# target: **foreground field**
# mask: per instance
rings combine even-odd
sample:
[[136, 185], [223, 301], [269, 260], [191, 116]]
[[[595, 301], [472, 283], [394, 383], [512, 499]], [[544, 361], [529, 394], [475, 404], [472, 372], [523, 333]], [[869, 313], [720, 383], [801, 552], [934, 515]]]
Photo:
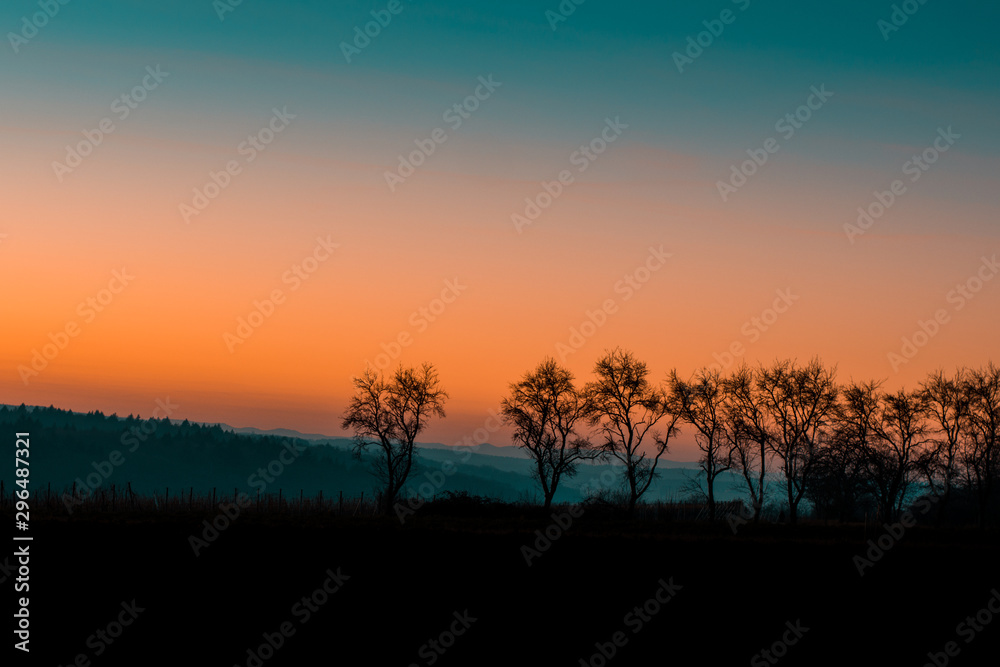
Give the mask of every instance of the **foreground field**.
[[[983, 611], [1000, 582], [1000, 547], [995, 533], [908, 528], [860, 575], [856, 561], [885, 530], [859, 526], [741, 526], [736, 535], [725, 525], [620, 520], [593, 512], [559, 518], [483, 509], [484, 516], [446, 515], [429, 506], [407, 520], [321, 516], [241, 516], [213, 537], [202, 522], [214, 517], [200, 513], [151, 516], [131, 513], [34, 520], [31, 550], [32, 658], [59, 665], [149, 664], [288, 665], [322, 664], [423, 665], [781, 664], [924, 665], [932, 652], [959, 665], [986, 664], [1000, 644], [1000, 618], [983, 624]], [[953, 641], [957, 658], [942, 652]], [[555, 538], [547, 545], [534, 530]], [[11, 574], [3, 587], [13, 597]], [[969, 615], [980, 630], [962, 624]]]

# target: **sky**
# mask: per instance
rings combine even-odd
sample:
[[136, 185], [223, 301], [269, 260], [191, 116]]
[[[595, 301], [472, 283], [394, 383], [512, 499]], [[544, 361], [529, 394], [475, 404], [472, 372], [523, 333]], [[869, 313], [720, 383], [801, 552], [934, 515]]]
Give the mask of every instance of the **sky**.
[[[1, 401], [150, 416], [163, 398], [178, 406], [171, 418], [338, 434], [353, 382], [369, 362], [382, 369], [433, 362], [448, 393], [447, 418], [430, 423], [421, 441], [511, 444], [493, 417], [509, 384], [551, 355], [584, 383], [603, 351], [621, 345], [647, 363], [655, 382], [704, 367], [819, 357], [848, 379], [884, 379], [887, 388], [914, 387], [931, 371], [995, 362], [1000, 293], [997, 175], [1000, 171], [1000, 45], [994, 35], [1000, 7], [968, 1], [799, 3], [752, 0], [677, 3], [527, 2], [181, 0], [160, 6], [138, 0], [6, 2], [0, 8], [0, 127], [5, 213], [0, 222]], [[690, 441], [682, 439], [670, 457], [695, 460]]]

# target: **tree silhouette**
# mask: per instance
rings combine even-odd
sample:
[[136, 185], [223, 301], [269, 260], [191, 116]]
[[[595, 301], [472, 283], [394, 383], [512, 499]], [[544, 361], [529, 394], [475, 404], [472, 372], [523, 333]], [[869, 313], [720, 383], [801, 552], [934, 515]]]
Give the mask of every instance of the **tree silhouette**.
[[863, 451], [852, 438], [848, 429], [835, 428], [831, 436], [819, 449], [811, 481], [804, 496], [814, 504], [814, 517], [822, 519], [837, 519], [843, 523], [859, 519], [862, 511], [867, 509], [871, 497], [863, 459]]
[[962, 439], [968, 431], [969, 399], [964, 390], [966, 379], [966, 371], [960, 368], [952, 378], [946, 377], [941, 369], [932, 373], [920, 385], [927, 411], [930, 432], [938, 435], [930, 440], [930, 445], [918, 458], [917, 465], [932, 495], [937, 498], [939, 521], [946, 511], [954, 488], [961, 484], [959, 455], [961, 451]]
[[[600, 452], [621, 462], [624, 466], [624, 473], [629, 495], [627, 505], [629, 515], [633, 514], [637, 501], [646, 491], [655, 477], [657, 464], [661, 456], [667, 451], [669, 439], [676, 434], [679, 415], [672, 412], [664, 391], [649, 383], [647, 364], [636, 359], [632, 353], [617, 348], [605, 354], [595, 365], [596, 380], [585, 385], [584, 394], [592, 407], [590, 418], [591, 425], [596, 426], [604, 440], [596, 447]], [[647, 434], [651, 436], [654, 452], [650, 455], [640, 450]], [[652, 428], [661, 420], [667, 425], [666, 431], [662, 436]]]
[[911, 392], [901, 390], [880, 395], [881, 405], [876, 426], [878, 437], [871, 442], [863, 457], [867, 462], [873, 453], [879, 463], [877, 470], [882, 474], [872, 477], [872, 481], [876, 482], [874, 490], [880, 513], [890, 519], [897, 519], [908, 492], [918, 473], [918, 460], [926, 442], [929, 425], [926, 420], [927, 406], [920, 391]]
[[360, 459], [365, 451], [373, 450], [375, 454], [371, 461], [372, 471], [384, 486], [381, 495], [381, 509], [388, 514], [395, 504], [412, 468], [414, 441], [431, 416], [445, 417], [444, 402], [449, 396], [441, 389], [437, 373], [432, 364], [424, 363], [419, 369], [398, 367], [390, 381], [381, 373], [377, 373], [369, 366], [360, 377], [354, 378], [355, 392], [343, 417], [342, 428], [355, 430], [355, 456]]
[[962, 386], [968, 402], [968, 418], [966, 422], [967, 437], [963, 439], [962, 459], [966, 484], [977, 500], [980, 529], [985, 526], [988, 507], [1000, 467], [1000, 368], [991, 362], [985, 368], [968, 370]]
[[837, 433], [859, 454], [866, 484], [877, 505], [878, 515], [885, 520], [894, 520], [901, 510], [909, 489], [916, 479], [929, 425], [926, 420], [927, 405], [923, 392], [909, 392], [902, 390], [895, 393], [880, 392], [881, 382], [867, 382], [853, 382], [842, 388], [843, 400], [838, 408]]
[[590, 408], [582, 394], [574, 387], [572, 374], [551, 358], [546, 358], [531, 372], [526, 373], [520, 381], [510, 384], [510, 394], [501, 401], [501, 412], [504, 422], [514, 426], [513, 441], [528, 452], [533, 462], [532, 475], [541, 484], [544, 500], [544, 508], [548, 511], [561, 478], [575, 476], [579, 461], [593, 458], [590, 441], [576, 435], [576, 425], [587, 417]]
[[759, 520], [766, 496], [767, 484], [767, 475], [771, 458], [770, 449], [771, 433], [770, 424], [763, 406], [763, 396], [756, 384], [757, 372], [744, 364], [736, 369], [724, 382], [726, 397], [726, 433], [735, 468], [741, 473], [753, 508], [753, 519], [755, 523]]
[[710, 521], [715, 521], [716, 505], [714, 489], [716, 478], [733, 467], [733, 449], [729, 447], [726, 432], [724, 383], [718, 370], [701, 368], [691, 381], [682, 381], [675, 370], [671, 371], [669, 378], [672, 407], [680, 416], [683, 421], [695, 427], [695, 441], [702, 454], [699, 460], [699, 466], [705, 475], [707, 503]]
[[836, 415], [838, 388], [834, 381], [835, 369], [826, 369], [818, 359], [814, 359], [802, 368], [790, 360], [778, 361], [769, 367], [760, 367], [756, 383], [763, 398], [762, 405], [773, 427], [769, 442], [771, 450], [780, 462], [785, 478], [790, 523], [796, 524], [798, 516], [798, 506], [809, 484], [823, 439], [829, 435], [830, 422]]

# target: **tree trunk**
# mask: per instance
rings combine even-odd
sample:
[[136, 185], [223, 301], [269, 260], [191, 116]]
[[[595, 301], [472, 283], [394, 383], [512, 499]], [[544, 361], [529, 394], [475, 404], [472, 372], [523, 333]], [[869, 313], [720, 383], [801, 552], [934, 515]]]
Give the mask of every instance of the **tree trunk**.
[[381, 509], [382, 513], [388, 515], [392, 513], [398, 493], [398, 489], [396, 488], [391, 483], [387, 485], [381, 500]]
[[758, 483], [757, 496], [754, 503], [754, 516], [753, 520], [756, 525], [758, 523], [761, 515], [764, 497], [764, 487], [766, 472], [766, 450], [765, 446], [762, 442], [760, 445], [760, 456], [761, 464], [760, 473], [758, 477]]
[[547, 513], [550, 508], [552, 503], [553, 496], [555, 492], [549, 491], [545, 493], [543, 510], [544, 509]]
[[789, 486], [788, 494], [789, 508], [789, 525], [796, 525], [797, 521], [797, 502], [795, 501], [793, 491], [791, 486]]
[[716, 516], [716, 505], [714, 497], [714, 486], [713, 481], [710, 477], [707, 482], [708, 500], [708, 505], [709, 519], [710, 523], [714, 523]]

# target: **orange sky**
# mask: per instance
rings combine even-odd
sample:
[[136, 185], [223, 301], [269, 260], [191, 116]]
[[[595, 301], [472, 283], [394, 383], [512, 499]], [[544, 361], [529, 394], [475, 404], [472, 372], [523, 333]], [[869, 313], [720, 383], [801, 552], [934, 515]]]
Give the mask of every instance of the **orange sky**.
[[[21, 193], [0, 246], [8, 293], [3, 363], [10, 369], [0, 384], [6, 402], [149, 414], [154, 398], [167, 396], [183, 406], [178, 417], [337, 434], [351, 378], [402, 334], [413, 342], [399, 350], [394, 362], [434, 362], [450, 395], [449, 418], [427, 430], [426, 439], [452, 442], [481, 426], [509, 383], [549, 354], [558, 357], [585, 382], [598, 355], [609, 346], [625, 345], [647, 360], [657, 379], [675, 366], [685, 374], [741, 343], [748, 361], [817, 355], [840, 368], [840, 377], [886, 377], [891, 386], [912, 385], [934, 367], [984, 363], [992, 352], [1000, 289], [990, 282], [960, 311], [947, 301], [948, 291], [974, 274], [990, 247], [987, 238], [946, 234], [898, 235], [874, 229], [852, 246], [838, 227], [837, 205], [817, 191], [774, 201], [755, 191], [731, 209], [701, 205], [683, 191], [711, 189], [711, 181], [649, 187], [640, 181], [616, 181], [616, 170], [650, 157], [650, 148], [628, 147], [595, 169], [592, 181], [575, 184], [522, 235], [513, 231], [508, 215], [532, 183], [423, 172], [410, 190], [389, 198], [377, 188], [324, 186], [321, 172], [298, 173], [295, 136], [268, 161], [247, 172], [190, 225], [181, 221], [169, 197], [185, 192], [169, 151], [140, 177], [101, 162], [77, 182], [58, 186], [37, 175], [9, 169], [2, 175]], [[952, 319], [896, 374], [886, 356], [941, 307]], [[17, 370], [71, 321], [81, 330], [26, 386]], [[229, 348], [224, 337], [277, 289], [283, 299], [243, 343]], [[892, 212], [896, 220], [933, 229], [939, 203], [916, 194]], [[87, 306], [121, 269], [135, 278], [98, 313]], [[320, 238], [338, 245], [305, 281], [288, 272], [315, 253]], [[591, 336], [573, 341], [570, 334], [610, 300], [612, 312]], [[778, 291], [792, 295], [794, 301], [768, 326]], [[649, 274], [640, 269], [660, 247], [671, 257]], [[459, 289], [451, 304], [434, 303], [450, 281]]]
[[[675, 366], [683, 375], [714, 361], [737, 343], [749, 362], [818, 356], [838, 366], [840, 379], [885, 378], [889, 387], [914, 386], [929, 370], [996, 361], [1000, 280], [986, 280], [971, 297], [955, 298], [955, 287], [995, 273], [982, 260], [1000, 254], [995, 176], [1000, 160], [995, 93], [954, 62], [941, 74], [916, 62], [901, 75], [888, 63], [857, 71], [848, 56], [833, 64], [793, 55], [782, 73], [770, 72], [767, 52], [722, 44], [680, 79], [667, 54], [656, 73], [641, 34], [632, 53], [600, 39], [623, 76], [604, 78], [604, 96], [587, 95], [584, 83], [597, 56], [560, 32], [560, 52], [530, 66], [524, 55], [434, 61], [421, 71], [387, 46], [357, 66], [316, 62], [301, 54], [248, 55], [239, 49], [104, 42], [89, 51], [53, 31], [10, 61], [11, 93], [0, 121], [5, 147], [0, 176], [8, 193], [0, 235], [0, 278], [3, 282], [0, 401], [147, 415], [162, 396], [182, 406], [176, 418], [337, 434], [353, 376], [402, 334], [411, 338], [393, 362], [435, 364], [450, 396], [447, 419], [430, 425], [422, 440], [453, 443], [481, 428], [511, 382], [549, 355], [562, 359], [583, 383], [603, 350], [619, 345], [633, 350], [661, 380]], [[803, 104], [812, 86], [826, 82], [838, 93], [737, 192], [722, 202], [717, 183], [775, 132], [774, 121]], [[52, 165], [112, 113], [111, 101], [143, 80], [145, 67], [159, 63], [171, 74], [71, 172], [57, 178]], [[894, 179], [950, 125], [962, 135], [863, 235], [850, 242], [844, 230]], [[390, 192], [384, 176], [438, 126], [449, 136], [414, 174]], [[502, 84], [459, 129], [450, 130], [441, 113], [473, 93], [491, 71]], [[564, 169], [574, 178], [532, 224], [518, 231], [511, 220]], [[203, 211], [186, 219], [180, 209], [232, 160], [240, 170]], [[572, 156], [617, 117], [629, 126], [583, 172]], [[250, 163], [239, 146], [271, 122], [276, 108], [295, 116]], [[945, 323], [897, 370], [889, 357], [940, 310]], [[241, 345], [225, 337], [277, 290], [282, 300]], [[613, 312], [572, 354], [560, 356], [573, 331], [610, 300]], [[24, 375], [36, 352], [68, 328], [76, 332], [36, 374]], [[121, 270], [135, 277], [98, 312], [89, 305]], [[294, 268], [326, 254], [318, 238], [338, 247], [303, 281]], [[771, 323], [768, 311], [781, 291], [795, 298]], [[434, 304], [450, 280], [462, 286], [452, 303]], [[647, 275], [652, 247], [671, 255]], [[751, 62], [752, 82], [728, 65]], [[694, 459], [690, 444], [681, 444], [672, 456]], [[493, 444], [510, 444], [503, 431], [489, 436]], [[647, 280], [637, 289], [627, 287], [626, 276]]]

